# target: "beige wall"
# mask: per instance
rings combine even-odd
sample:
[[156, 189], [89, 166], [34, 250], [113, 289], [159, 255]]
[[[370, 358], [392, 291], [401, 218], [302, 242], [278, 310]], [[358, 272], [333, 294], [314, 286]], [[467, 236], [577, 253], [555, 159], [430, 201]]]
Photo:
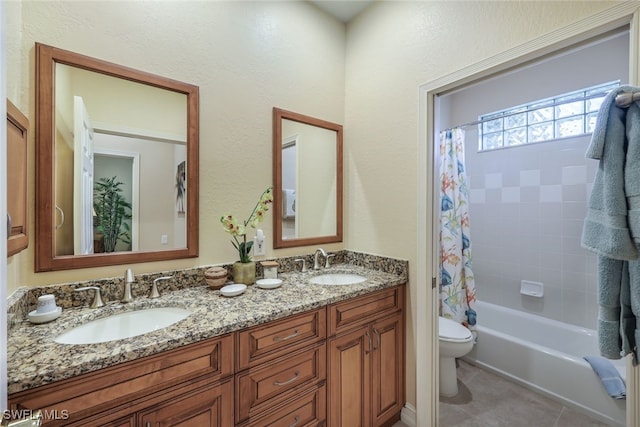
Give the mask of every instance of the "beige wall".
[[[29, 189], [33, 195], [35, 170], [34, 163], [34, 45], [36, 41], [197, 85], [200, 91], [200, 258], [133, 265], [133, 272], [138, 273], [235, 261], [237, 254], [218, 220], [227, 211], [246, 219], [264, 189], [271, 184], [272, 110], [274, 106], [339, 123], [344, 123], [344, 54], [345, 26], [306, 2], [80, 2], [76, 1], [62, 2], [23, 1], [7, 3], [7, 80], [8, 96], [31, 120], [29, 175]], [[109, 267], [34, 274], [33, 249], [35, 234], [33, 223], [35, 215], [31, 215], [30, 244], [28, 249], [8, 260], [9, 294], [19, 286], [118, 276], [123, 274], [125, 266]], [[275, 251], [268, 240], [266, 257], [312, 252], [314, 248], [297, 248]], [[261, 226], [268, 239], [273, 237], [270, 214]], [[344, 248], [343, 243], [326, 246], [330, 250]], [[34, 199], [30, 196], [30, 207], [33, 212]]]
[[[181, 80], [200, 86], [201, 105], [200, 222], [200, 258], [169, 263], [134, 265], [135, 272], [201, 265], [235, 260], [234, 252], [217, 220], [223, 210], [246, 216], [261, 192], [271, 181], [271, 107], [276, 106], [345, 125], [345, 245], [327, 245], [326, 249], [345, 248], [409, 259], [411, 278], [415, 278], [416, 236], [418, 86], [607, 8], [613, 2], [438, 2], [377, 2], [347, 27], [346, 40], [344, 27], [304, 2], [189, 2], [125, 3], [86, 3], [8, 2], [8, 97], [32, 118], [34, 113], [33, 42], [38, 41]], [[29, 250], [9, 259], [9, 292], [17, 286], [120, 275], [124, 267], [105, 268], [42, 274], [33, 274], [33, 225]], [[409, 283], [410, 311], [407, 342], [407, 400], [415, 405], [415, 332], [410, 324], [416, 309], [415, 294], [418, 283]], [[281, 251], [267, 250], [268, 257], [312, 252], [313, 248], [295, 248]], [[33, 149], [30, 151], [30, 187], [33, 191]], [[270, 218], [264, 223], [265, 235], [272, 236]], [[418, 356], [418, 363], [432, 363]]]
[[[418, 2], [377, 2], [348, 25], [347, 38], [345, 141], [345, 231], [349, 249], [408, 259], [410, 263], [410, 278], [416, 278], [417, 150], [418, 86], [446, 75], [569, 24], [611, 6], [613, 2], [547, 2], [422, 1]], [[410, 316], [408, 320], [407, 351], [407, 401], [415, 404], [415, 345], [417, 331], [413, 330], [411, 319], [415, 319], [417, 286], [427, 285], [411, 281], [409, 291]], [[417, 357], [417, 363], [432, 363], [423, 355]]]

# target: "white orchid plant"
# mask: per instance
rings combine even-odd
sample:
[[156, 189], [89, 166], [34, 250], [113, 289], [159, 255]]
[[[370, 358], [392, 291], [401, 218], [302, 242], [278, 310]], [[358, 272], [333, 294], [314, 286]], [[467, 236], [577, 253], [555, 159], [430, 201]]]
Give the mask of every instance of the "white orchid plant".
[[[238, 250], [240, 262], [245, 263], [251, 262], [250, 252], [253, 245], [253, 241], [247, 242], [247, 238], [246, 234], [248, 226], [255, 228], [264, 219], [265, 215], [273, 201], [272, 187], [268, 187], [262, 194], [259, 200], [247, 220], [240, 222], [231, 214], [226, 214], [220, 218], [220, 222], [223, 224], [224, 230], [233, 236], [232, 245]], [[242, 241], [238, 238], [242, 236]]]

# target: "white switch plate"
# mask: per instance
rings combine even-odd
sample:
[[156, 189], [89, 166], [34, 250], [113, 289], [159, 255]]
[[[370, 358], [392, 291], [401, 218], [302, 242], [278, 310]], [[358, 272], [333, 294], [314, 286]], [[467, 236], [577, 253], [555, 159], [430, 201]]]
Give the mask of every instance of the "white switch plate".
[[161, 235], [161, 244], [168, 244], [168, 236], [166, 235]]

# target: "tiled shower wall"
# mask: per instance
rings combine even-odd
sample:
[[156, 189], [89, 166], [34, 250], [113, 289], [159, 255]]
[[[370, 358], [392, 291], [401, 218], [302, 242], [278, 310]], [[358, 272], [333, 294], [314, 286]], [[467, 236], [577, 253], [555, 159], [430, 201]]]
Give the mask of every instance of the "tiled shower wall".
[[[591, 135], [477, 153], [477, 132], [469, 131], [466, 140], [466, 163], [470, 189], [470, 211], [473, 269], [478, 285], [477, 290], [479, 299], [577, 325], [595, 329], [597, 316], [597, 256], [580, 247], [580, 238], [588, 200], [598, 163], [584, 156]], [[544, 297], [538, 298], [519, 294], [521, 279], [544, 283]]]

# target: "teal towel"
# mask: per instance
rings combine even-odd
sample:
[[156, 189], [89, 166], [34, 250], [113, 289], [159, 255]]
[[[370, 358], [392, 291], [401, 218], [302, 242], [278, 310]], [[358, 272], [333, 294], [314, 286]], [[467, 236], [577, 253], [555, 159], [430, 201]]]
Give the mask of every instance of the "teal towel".
[[601, 355], [610, 359], [620, 359], [622, 348], [621, 321], [621, 290], [624, 276], [628, 277], [628, 270], [625, 266], [623, 261], [610, 259], [599, 255], [598, 260], [598, 302], [599, 306], [598, 325], [598, 344]]
[[622, 86], [606, 95], [598, 114], [596, 124], [586, 156], [600, 160], [588, 206], [581, 241], [583, 247], [598, 254], [598, 298], [600, 306], [598, 320], [598, 339], [601, 355], [614, 360], [632, 352], [635, 365], [640, 355], [638, 347], [640, 332], [640, 266], [638, 246], [640, 242], [640, 105], [635, 101], [627, 109], [615, 106], [615, 96], [621, 92], [640, 92], [640, 88]]
[[600, 255], [615, 259], [630, 260], [637, 259], [639, 254], [629, 228], [627, 199], [625, 191], [625, 176], [627, 153], [626, 120], [627, 110], [615, 106], [615, 96], [625, 89], [632, 90], [627, 86], [621, 86], [618, 90], [613, 90], [606, 96], [598, 113], [596, 124], [586, 157], [600, 160], [589, 202], [582, 235], [582, 246]]
[[601, 381], [607, 392], [612, 398], [619, 399], [626, 399], [626, 386], [624, 381], [615, 367], [609, 360], [596, 356], [586, 356], [582, 358], [588, 362]]

